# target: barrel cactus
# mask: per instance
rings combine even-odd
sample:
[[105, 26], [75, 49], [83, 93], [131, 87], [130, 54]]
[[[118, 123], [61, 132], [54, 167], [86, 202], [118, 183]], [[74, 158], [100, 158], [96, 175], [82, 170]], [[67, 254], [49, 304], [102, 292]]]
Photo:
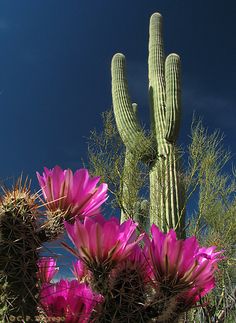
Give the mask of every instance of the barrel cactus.
[[[74, 175], [71, 170], [62, 170], [58, 165], [51, 170], [46, 168], [42, 176], [38, 172], [37, 174], [43, 195], [44, 200], [37, 194], [32, 194], [29, 186], [26, 182], [22, 185], [22, 178], [20, 178], [14, 187], [9, 190], [3, 188], [3, 194], [0, 200], [0, 310], [0, 322], [8, 322], [14, 319], [17, 320], [23, 319], [34, 322], [39, 310], [38, 298], [40, 286], [38, 280], [38, 265], [40, 256], [39, 251], [43, 248], [43, 243], [55, 240], [64, 232], [64, 227], [63, 220], [73, 222], [75, 217], [82, 219], [86, 214], [90, 216], [98, 212], [100, 205], [107, 199], [107, 184], [102, 184], [97, 188], [100, 178], [90, 178], [86, 169], [77, 170]], [[43, 204], [47, 210], [40, 214], [39, 209]], [[40, 216], [44, 216], [44, 222], [40, 221]]]
[[0, 246], [1, 250], [0, 259], [0, 277], [5, 280], [5, 285], [2, 289], [2, 297], [4, 297], [5, 309], [1, 312], [2, 320], [8, 322], [10, 315], [17, 317], [20, 316], [24, 317], [36, 315], [37, 301], [37, 278], [36, 276], [37, 268], [36, 264], [39, 256], [39, 248], [41, 244], [36, 233], [38, 206], [36, 203], [36, 196], [32, 195], [27, 185], [21, 185], [21, 179], [12, 190], [6, 190], [1, 198], [0, 211]]
[[12, 189], [3, 189], [3, 193], [1, 197], [0, 206], [0, 280], [2, 281], [1, 288], [0, 317], [0, 322], [7, 322], [14, 319], [20, 318], [34, 321], [34, 317], [37, 315], [38, 299], [38, 294], [37, 263], [39, 259], [39, 252], [42, 247], [43, 243], [55, 239], [62, 231], [62, 224], [57, 220], [50, 222], [46, 221], [43, 226], [39, 224], [39, 206], [37, 194], [31, 194], [29, 185], [25, 182], [23, 185], [21, 177]]
[[[149, 52], [148, 66], [149, 70], [149, 90], [151, 117], [151, 136], [147, 136], [143, 131], [138, 120], [137, 116], [130, 99], [126, 75], [126, 64], [124, 55], [120, 53], [115, 54], [112, 60], [112, 94], [114, 113], [118, 130], [129, 155], [139, 153], [141, 161], [147, 163], [149, 167], [150, 189], [150, 223], [155, 223], [166, 232], [170, 228], [174, 228], [178, 231], [179, 235], [183, 235], [184, 221], [184, 207], [183, 203], [184, 193], [183, 186], [180, 180], [180, 168], [179, 155], [176, 146], [179, 131], [181, 110], [180, 99], [180, 57], [176, 54], [169, 54], [165, 60], [162, 35], [162, 17], [159, 13], [155, 13], [151, 16], [150, 23]], [[123, 212], [122, 220], [126, 219]], [[125, 167], [129, 167], [126, 162]]]

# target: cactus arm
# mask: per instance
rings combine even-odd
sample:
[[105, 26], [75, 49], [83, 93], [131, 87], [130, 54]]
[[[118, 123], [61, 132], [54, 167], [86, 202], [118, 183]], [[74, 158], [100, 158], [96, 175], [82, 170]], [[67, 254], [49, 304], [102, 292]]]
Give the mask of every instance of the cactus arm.
[[[169, 228], [177, 225], [181, 212], [181, 195], [180, 188], [181, 184], [179, 178], [178, 171], [179, 167], [178, 154], [174, 145], [177, 139], [179, 130], [180, 120], [181, 115], [180, 84], [180, 57], [176, 54], [171, 54], [166, 58], [165, 65], [165, 72], [166, 94], [166, 129], [165, 138], [168, 142], [172, 143], [167, 160], [167, 164], [166, 181], [170, 184], [166, 184], [166, 196], [168, 197], [166, 203], [166, 223]], [[177, 226], [177, 230], [179, 231], [179, 227]]]
[[128, 91], [128, 86], [126, 76], [125, 58], [123, 54], [117, 53], [119, 54], [115, 54], [112, 60], [112, 94], [114, 113], [117, 126], [121, 137], [124, 143], [128, 150], [140, 153], [140, 156], [144, 155], [147, 150], [149, 146], [149, 142], [143, 133], [140, 125], [131, 103]]
[[137, 111], [138, 107], [137, 103], [132, 103], [132, 107], [135, 115], [137, 118]]
[[178, 136], [179, 128], [180, 124], [181, 112], [180, 108], [181, 104], [180, 96], [181, 98], [180, 83], [180, 57], [176, 54], [171, 54], [166, 58], [165, 67], [165, 72], [166, 94], [166, 128], [165, 137], [167, 141], [174, 143]]
[[148, 73], [149, 77], [149, 86], [150, 106], [152, 119], [152, 123], [151, 127], [156, 136], [158, 148], [158, 155], [166, 155], [167, 151], [167, 148], [164, 140], [163, 140], [165, 132], [165, 89], [164, 66], [164, 50], [162, 34], [162, 16], [158, 13], [154, 13], [151, 17], [150, 21], [149, 38], [149, 52], [148, 63], [149, 69]]

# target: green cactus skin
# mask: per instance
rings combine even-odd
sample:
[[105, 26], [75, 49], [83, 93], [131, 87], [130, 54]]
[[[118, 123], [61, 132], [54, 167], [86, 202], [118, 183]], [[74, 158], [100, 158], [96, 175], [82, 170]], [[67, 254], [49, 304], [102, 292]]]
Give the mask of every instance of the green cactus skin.
[[[137, 179], [137, 175], [139, 171], [138, 168], [139, 155], [135, 154], [126, 147], [124, 165], [123, 170], [123, 174], [121, 186], [121, 198], [122, 202], [121, 217], [121, 223], [131, 217], [135, 220], [138, 220], [138, 216], [141, 212], [140, 207], [140, 203], [136, 201], [138, 201], [138, 191], [134, 188], [138, 186], [135, 183]], [[133, 102], [132, 106], [134, 114], [137, 115], [137, 104]], [[132, 187], [132, 190], [129, 188]], [[136, 176], [133, 175], [136, 174]]]
[[162, 16], [158, 13], [154, 13], [151, 17], [150, 21], [149, 40], [149, 57], [148, 61], [149, 71], [149, 90], [151, 117], [151, 122], [152, 140], [148, 139], [144, 134], [132, 106], [128, 91], [128, 86], [126, 78], [126, 73], [125, 58], [123, 54], [115, 54], [112, 60], [112, 94], [114, 113], [117, 126], [121, 137], [128, 151], [132, 153], [139, 152], [142, 161], [147, 162], [150, 166], [150, 224], [155, 223], [164, 231], [174, 227], [180, 235], [183, 230], [184, 224], [183, 193], [179, 173], [180, 168], [178, 154], [175, 146], [178, 135], [180, 122], [180, 57], [176, 54], [170, 54], [165, 60], [162, 36]]
[[34, 233], [36, 227], [35, 206], [34, 199], [27, 190], [22, 190], [22, 191], [15, 189], [13, 193], [7, 192], [3, 198], [0, 209], [0, 246], [1, 250], [0, 261], [0, 272], [6, 277], [7, 283], [7, 299], [11, 299], [9, 307], [5, 318], [7, 322], [7, 314], [15, 316], [15, 317], [20, 316], [26, 317], [26, 315], [32, 316], [36, 314], [37, 302], [36, 300], [38, 291], [37, 288], [37, 279], [36, 275], [37, 269], [38, 252], [39, 244]]
[[133, 156], [132, 152], [131, 152], [127, 149], [126, 148], [125, 156], [125, 160], [124, 162], [122, 183], [120, 183], [122, 192], [121, 193], [122, 204], [121, 215], [121, 222], [123, 222], [127, 220], [130, 216], [133, 218], [133, 209], [130, 209], [131, 204], [132, 204], [130, 200], [130, 192], [129, 187], [131, 187], [133, 179], [132, 177], [133, 173], [133, 171], [129, 171], [136, 168], [135, 162], [136, 162]]
[[[38, 269], [37, 264], [39, 257], [39, 251], [42, 247], [43, 242], [49, 241], [56, 237], [55, 233], [56, 231], [55, 224], [53, 227], [52, 233], [50, 236], [50, 227], [48, 226], [38, 228], [37, 216], [39, 215], [38, 208], [40, 207], [36, 203], [36, 195], [31, 195], [30, 190], [26, 183], [22, 187], [21, 177], [15, 187], [10, 191], [4, 189], [4, 193], [0, 201], [0, 290], [0, 322], [10, 322], [12, 317], [20, 316], [26, 320], [31, 316], [31, 322], [35, 322], [32, 318], [37, 315], [38, 299], [38, 282], [36, 273]], [[57, 235], [61, 232], [61, 224], [57, 229]]]

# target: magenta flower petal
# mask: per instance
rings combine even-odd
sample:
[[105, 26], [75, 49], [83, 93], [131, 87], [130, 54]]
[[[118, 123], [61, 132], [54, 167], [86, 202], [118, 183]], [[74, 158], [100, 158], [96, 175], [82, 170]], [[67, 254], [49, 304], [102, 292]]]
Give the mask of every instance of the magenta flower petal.
[[58, 271], [59, 270], [57, 266], [56, 268], [56, 260], [50, 257], [41, 257], [37, 263], [39, 270], [38, 268], [37, 276], [41, 283], [50, 283], [53, 278]]
[[86, 282], [90, 280], [92, 275], [92, 274], [87, 268], [84, 263], [84, 262], [79, 259], [73, 264], [73, 268], [72, 272], [77, 280], [80, 282]]
[[77, 170], [74, 175], [71, 169], [63, 170], [58, 166], [56, 166], [50, 170], [45, 167], [42, 176], [37, 172], [37, 176], [46, 204], [45, 204], [50, 212], [56, 212], [61, 211], [65, 215], [67, 219], [73, 218], [77, 216], [82, 220], [85, 216], [91, 216], [99, 213], [100, 207], [107, 199], [107, 184], [103, 183], [101, 185], [97, 186], [100, 179], [99, 177], [90, 178], [89, 174], [87, 169], [83, 169]]
[[97, 210], [99, 206], [100, 206], [105, 202], [106, 198], [106, 193], [108, 188], [107, 184], [103, 183], [98, 188], [91, 199], [86, 201], [83, 205], [83, 215], [95, 215], [99, 212]]
[[65, 318], [64, 322], [69, 323], [85, 323], [89, 321], [91, 314], [93, 310], [97, 304], [103, 302], [103, 297], [100, 295], [93, 292], [87, 285], [74, 280], [72, 281], [62, 280], [57, 283], [52, 285], [44, 284], [41, 290], [40, 295], [40, 302], [42, 307], [46, 314], [49, 318], [54, 317], [63, 317]]
[[120, 225], [118, 220], [114, 218], [106, 221], [102, 215], [91, 217], [85, 217], [83, 224], [78, 219], [71, 225], [65, 222], [65, 227], [69, 236], [69, 237], [77, 249], [79, 257], [86, 263], [90, 270], [92, 270], [98, 267], [105, 267], [109, 270], [116, 264], [129, 256], [136, 245], [142, 239], [143, 235], [137, 237], [136, 230], [137, 224], [130, 220]]
[[218, 252], [215, 252], [216, 247], [204, 248], [206, 247], [200, 248], [195, 237], [193, 237], [183, 240], [177, 240], [174, 230], [170, 230], [168, 233], [164, 234], [153, 224], [151, 229], [152, 235], [152, 240], [146, 237], [145, 238], [145, 252], [152, 268], [154, 280], [165, 290], [171, 291], [180, 293], [181, 302], [184, 303], [185, 298], [189, 300], [185, 302], [186, 307], [192, 305], [214, 287], [214, 273], [217, 268], [217, 262], [222, 259], [222, 251]]

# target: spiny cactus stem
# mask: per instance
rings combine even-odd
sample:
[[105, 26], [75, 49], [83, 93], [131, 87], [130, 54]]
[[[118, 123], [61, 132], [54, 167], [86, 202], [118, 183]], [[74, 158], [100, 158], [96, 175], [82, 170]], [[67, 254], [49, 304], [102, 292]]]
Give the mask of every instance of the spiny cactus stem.
[[162, 15], [156, 13], [151, 16], [150, 22], [149, 37], [149, 58], [148, 62], [149, 70], [149, 93], [150, 99], [151, 111], [153, 118], [154, 125], [152, 125], [152, 128], [155, 132], [157, 139], [158, 147], [158, 151], [159, 155], [165, 155], [166, 150], [165, 143], [163, 140], [165, 133], [166, 122], [165, 119], [165, 102], [166, 94], [165, 90], [164, 67], [164, 49], [162, 35]]
[[141, 127], [139, 123], [136, 115], [132, 106], [128, 91], [128, 87], [126, 77], [126, 69], [125, 58], [123, 54], [119, 53], [113, 56], [112, 63], [112, 93], [114, 112], [117, 125], [120, 135], [124, 143], [129, 150], [136, 153], [138, 152], [141, 157], [145, 155], [150, 154], [150, 150], [153, 150], [153, 147], [150, 147], [150, 142], [145, 136], [142, 131]]
[[181, 106], [180, 97], [181, 99], [180, 82], [180, 57], [176, 54], [172, 53], [166, 58], [165, 67], [165, 71], [166, 93], [166, 129], [165, 136], [166, 140], [170, 142], [175, 143], [178, 136], [180, 123], [181, 112], [180, 108]]

